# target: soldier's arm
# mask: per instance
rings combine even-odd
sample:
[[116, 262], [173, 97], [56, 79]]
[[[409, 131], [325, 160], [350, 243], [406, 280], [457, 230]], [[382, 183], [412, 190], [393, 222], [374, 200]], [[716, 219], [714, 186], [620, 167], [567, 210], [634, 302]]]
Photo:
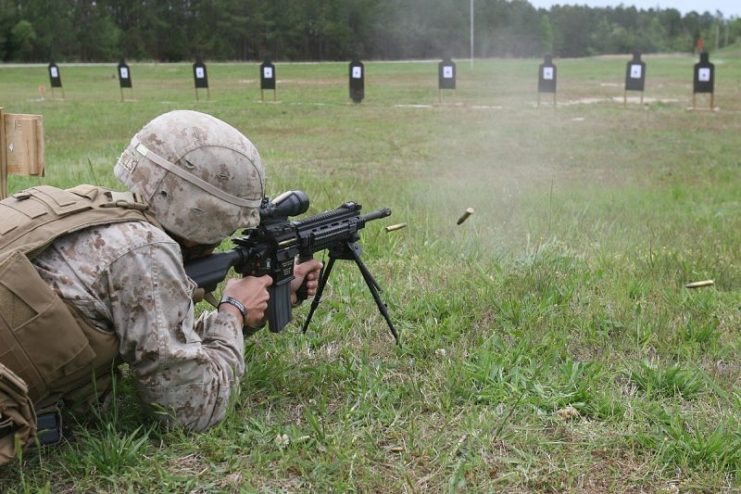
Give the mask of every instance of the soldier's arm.
[[115, 330], [120, 339], [120, 353], [131, 368], [136, 378], [141, 399], [161, 412], [161, 420], [168, 425], [179, 425], [191, 430], [204, 430], [224, 419], [232, 394], [238, 392], [240, 379], [244, 371], [242, 330], [239, 318], [225, 311], [206, 313], [196, 323], [191, 299], [192, 287], [183, 269], [179, 248], [176, 243], [161, 242], [138, 247], [120, 258], [112, 264], [109, 276], [110, 287], [113, 298], [111, 309]]

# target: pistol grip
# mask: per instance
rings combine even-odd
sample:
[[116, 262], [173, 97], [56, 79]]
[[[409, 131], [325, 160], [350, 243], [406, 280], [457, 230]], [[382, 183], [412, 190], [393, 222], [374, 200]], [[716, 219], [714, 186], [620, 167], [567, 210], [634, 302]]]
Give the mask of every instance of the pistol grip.
[[[296, 293], [297, 297], [296, 305], [301, 303], [308, 298], [307, 280], [305, 278]], [[312, 252], [307, 254], [300, 254], [298, 258], [298, 263], [302, 263], [313, 259], [313, 255]]]

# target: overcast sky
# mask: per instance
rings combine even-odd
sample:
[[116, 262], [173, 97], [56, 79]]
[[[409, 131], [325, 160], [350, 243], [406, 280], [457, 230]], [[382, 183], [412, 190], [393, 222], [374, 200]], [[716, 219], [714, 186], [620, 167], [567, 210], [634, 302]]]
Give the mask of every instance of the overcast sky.
[[529, 0], [529, 2], [537, 8], [541, 7], [546, 8], [556, 4], [587, 5], [595, 7], [601, 7], [610, 6], [615, 7], [621, 4], [625, 6], [634, 6], [639, 9], [660, 8], [665, 9], [670, 8], [674, 8], [685, 14], [693, 10], [699, 13], [707, 11], [714, 15], [717, 9], [727, 18], [734, 16], [741, 17], [741, 0], [629, 0], [541, 0]]

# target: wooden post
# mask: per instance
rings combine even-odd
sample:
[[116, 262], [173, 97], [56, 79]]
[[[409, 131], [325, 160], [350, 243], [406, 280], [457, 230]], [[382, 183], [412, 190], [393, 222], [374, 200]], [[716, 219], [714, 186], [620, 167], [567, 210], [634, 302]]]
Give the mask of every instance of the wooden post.
[[5, 134], [5, 114], [3, 108], [0, 106], [0, 199], [6, 198], [8, 194], [8, 185], [7, 154], [7, 150]]

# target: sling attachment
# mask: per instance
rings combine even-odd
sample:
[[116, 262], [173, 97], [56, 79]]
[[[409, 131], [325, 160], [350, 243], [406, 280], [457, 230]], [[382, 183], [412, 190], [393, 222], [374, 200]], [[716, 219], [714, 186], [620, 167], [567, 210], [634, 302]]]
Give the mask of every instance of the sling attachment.
[[60, 409], [57, 406], [46, 410], [44, 413], [37, 414], [37, 437], [40, 445], [44, 445], [55, 444], [61, 441], [63, 436], [62, 431], [62, 417]]
[[145, 211], [148, 210], [148, 206], [135, 194], [131, 192], [120, 192], [112, 191], [108, 193], [111, 197], [111, 201], [101, 204], [101, 208], [109, 208], [116, 207], [141, 211]]

